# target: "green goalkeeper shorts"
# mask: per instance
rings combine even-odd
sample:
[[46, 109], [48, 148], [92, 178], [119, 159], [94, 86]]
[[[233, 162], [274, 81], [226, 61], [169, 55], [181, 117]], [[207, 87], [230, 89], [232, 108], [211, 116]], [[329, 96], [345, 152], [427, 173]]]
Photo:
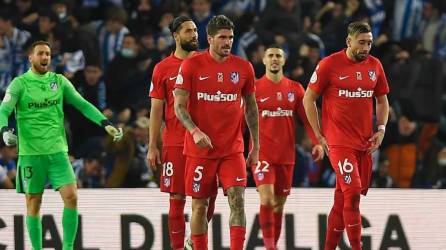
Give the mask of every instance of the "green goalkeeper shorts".
[[41, 155], [19, 155], [16, 182], [16, 189], [18, 193], [25, 193], [38, 194], [43, 193], [47, 180], [51, 183], [52, 187], [56, 190], [66, 185], [76, 183], [76, 178], [72, 167], [66, 152], [60, 152], [60, 153]]

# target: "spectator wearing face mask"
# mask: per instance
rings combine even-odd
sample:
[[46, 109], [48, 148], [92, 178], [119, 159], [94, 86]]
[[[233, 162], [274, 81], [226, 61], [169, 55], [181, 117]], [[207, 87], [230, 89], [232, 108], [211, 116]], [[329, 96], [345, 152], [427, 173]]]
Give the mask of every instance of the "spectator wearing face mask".
[[119, 122], [127, 123], [131, 115], [131, 110], [134, 110], [136, 104], [147, 98], [147, 94], [149, 91], [149, 81], [147, 71], [151, 61], [150, 58], [148, 59], [141, 58], [140, 51], [141, 50], [136, 36], [132, 34], [128, 34], [124, 36], [122, 48], [118, 55], [112, 60], [105, 74], [105, 81], [107, 90], [106, 94], [108, 105], [117, 116]]

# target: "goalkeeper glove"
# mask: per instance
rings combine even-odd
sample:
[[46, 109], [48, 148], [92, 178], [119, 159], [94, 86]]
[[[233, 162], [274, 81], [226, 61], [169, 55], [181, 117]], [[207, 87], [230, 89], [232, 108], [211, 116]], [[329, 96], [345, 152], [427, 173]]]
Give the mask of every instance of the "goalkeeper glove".
[[114, 127], [110, 121], [106, 120], [102, 121], [102, 126], [106, 131], [107, 133], [113, 137], [113, 141], [116, 142], [121, 140], [123, 136], [123, 132], [122, 128], [118, 128]]
[[14, 130], [10, 128], [6, 127], [2, 127], [0, 131], [2, 135], [3, 140], [6, 146], [15, 146], [17, 143], [17, 137], [13, 132]]

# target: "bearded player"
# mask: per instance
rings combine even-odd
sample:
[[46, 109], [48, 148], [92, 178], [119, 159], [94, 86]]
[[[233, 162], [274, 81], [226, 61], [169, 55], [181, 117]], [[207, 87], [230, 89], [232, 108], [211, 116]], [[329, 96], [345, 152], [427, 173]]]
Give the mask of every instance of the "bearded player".
[[[331, 55], [321, 60], [311, 78], [304, 99], [305, 110], [309, 121], [319, 141], [323, 146], [336, 173], [336, 185], [334, 197], [334, 204], [329, 215], [325, 250], [334, 250], [338, 244], [344, 229], [346, 230], [350, 244], [353, 250], [361, 250], [361, 217], [359, 207], [361, 194], [366, 195], [371, 181], [372, 165], [371, 154], [378, 149], [383, 139], [388, 118], [389, 108], [387, 97], [389, 90], [388, 83], [380, 61], [369, 54], [373, 40], [370, 25], [362, 22], [353, 22], [348, 27], [348, 35], [346, 39], [347, 48]], [[315, 101], [322, 95], [322, 125], [319, 125]], [[373, 108], [374, 98], [376, 102], [376, 130], [373, 126], [374, 113]]]

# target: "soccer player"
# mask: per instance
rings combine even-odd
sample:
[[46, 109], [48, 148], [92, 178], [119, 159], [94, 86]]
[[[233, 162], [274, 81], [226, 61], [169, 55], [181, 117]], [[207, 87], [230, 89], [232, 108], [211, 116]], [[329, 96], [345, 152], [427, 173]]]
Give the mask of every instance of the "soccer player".
[[[230, 208], [230, 250], [236, 250], [243, 249], [246, 230], [246, 217], [244, 209], [244, 197], [246, 182], [246, 165], [257, 164], [259, 151], [258, 130], [258, 111], [255, 99], [254, 88], [254, 72], [252, 66], [249, 62], [230, 53], [233, 41], [234, 24], [226, 16], [220, 15], [212, 18], [207, 26], [207, 38], [210, 45], [209, 50], [187, 59], [182, 64], [175, 84], [175, 114], [187, 130], [185, 140], [184, 152], [186, 156], [185, 190], [187, 195], [192, 197], [192, 214], [191, 225], [192, 239], [195, 250], [207, 249], [207, 223], [206, 219], [207, 199], [211, 194], [213, 186], [217, 178], [227, 195]], [[243, 157], [243, 148], [242, 125], [244, 115], [251, 134], [253, 146], [246, 163]]]
[[[151, 99], [151, 113], [150, 117], [148, 161], [152, 169], [156, 170], [157, 166], [161, 164], [161, 156], [158, 148], [159, 136], [163, 118], [163, 107], [165, 126], [163, 130], [162, 171], [160, 179], [160, 188], [162, 192], [170, 193], [168, 222], [171, 245], [174, 250], [184, 248], [185, 224], [184, 214], [185, 198], [184, 170], [186, 160], [183, 154], [184, 137], [186, 131], [184, 127], [175, 116], [173, 91], [179, 68], [183, 60], [193, 54], [198, 48], [198, 39], [197, 28], [193, 21], [189, 17], [181, 16], [174, 19], [170, 27], [172, 35], [175, 39], [176, 45], [175, 51], [170, 56], [163, 60], [155, 66], [152, 79], [150, 95]], [[209, 200], [208, 221], [210, 220], [213, 214], [216, 195], [215, 193]]]
[[51, 60], [51, 51], [49, 43], [42, 41], [37, 41], [31, 45], [29, 56], [31, 67], [27, 72], [13, 79], [0, 106], [0, 124], [2, 137], [6, 145], [13, 145], [17, 144], [17, 138], [8, 127], [8, 118], [14, 108], [16, 116], [18, 131], [18, 168], [16, 180], [16, 188], [18, 192], [25, 193], [27, 210], [26, 223], [33, 250], [42, 250], [42, 226], [39, 214], [45, 184], [48, 179], [54, 189], [59, 191], [64, 203], [62, 220], [63, 232], [63, 250], [72, 250], [78, 226], [77, 195], [76, 179], [67, 154], [68, 150], [64, 125], [63, 102], [69, 103], [74, 106], [88, 118], [105, 129], [116, 141], [122, 139], [122, 129], [115, 128], [98, 109], [81, 97], [70, 82], [64, 76], [48, 71]]
[[316, 161], [322, 160], [324, 153], [322, 146], [318, 144], [315, 136], [307, 120], [302, 102], [305, 91], [301, 84], [285, 77], [283, 73], [283, 67], [285, 63], [285, 55], [283, 49], [277, 45], [270, 45], [265, 51], [263, 62], [266, 68], [266, 74], [260, 79], [256, 81], [256, 96], [259, 113], [259, 129], [260, 151], [258, 164], [251, 166], [253, 175], [260, 197], [260, 212], [259, 216], [265, 248], [269, 250], [274, 250], [280, 235], [282, 223], [282, 214], [287, 197], [290, 193], [295, 161], [295, 120], [297, 114], [314, 144], [312, 151]]
[[[323, 146], [336, 173], [336, 186], [334, 196], [334, 203], [328, 218], [327, 235], [325, 245], [326, 250], [335, 250], [345, 227], [352, 250], [361, 249], [361, 219], [359, 207], [360, 195], [366, 195], [371, 181], [372, 165], [371, 153], [378, 149], [383, 139], [389, 111], [387, 96], [389, 89], [386, 77], [380, 61], [369, 54], [373, 40], [370, 25], [362, 22], [354, 22], [348, 25], [348, 35], [346, 39], [347, 48], [331, 55], [321, 60], [312, 76], [304, 97], [304, 106], [309, 121], [319, 141]], [[322, 131], [319, 123], [315, 100], [322, 95]], [[376, 114], [377, 130], [373, 129], [373, 102], [376, 98]]]

